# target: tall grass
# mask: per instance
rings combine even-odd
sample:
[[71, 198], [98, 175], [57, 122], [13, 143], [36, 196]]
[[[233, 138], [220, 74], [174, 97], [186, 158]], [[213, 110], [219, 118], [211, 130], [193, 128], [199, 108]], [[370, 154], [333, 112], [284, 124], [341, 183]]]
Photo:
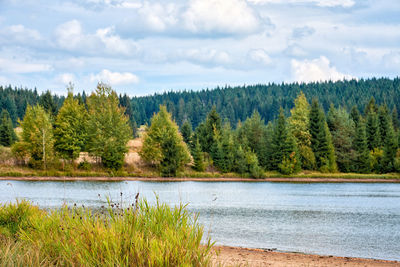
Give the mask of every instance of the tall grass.
[[42, 266], [50, 265], [63, 266], [205, 266], [209, 264], [209, 254], [212, 244], [209, 237], [205, 245], [201, 245], [203, 234], [203, 228], [198, 224], [197, 219], [189, 213], [184, 205], [172, 208], [157, 201], [156, 205], [149, 205], [146, 200], [140, 200], [126, 208], [122, 208], [119, 204], [109, 203], [109, 207], [96, 212], [86, 208], [69, 207], [65, 206], [58, 210], [44, 211], [25, 201], [0, 206], [0, 260], [0, 265], [9, 266], [21, 265]]

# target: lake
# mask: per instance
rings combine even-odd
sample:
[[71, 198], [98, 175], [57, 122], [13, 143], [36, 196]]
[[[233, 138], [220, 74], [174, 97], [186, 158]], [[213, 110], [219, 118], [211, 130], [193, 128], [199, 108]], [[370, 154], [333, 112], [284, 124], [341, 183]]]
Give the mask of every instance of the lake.
[[115, 202], [120, 202], [122, 193], [122, 201], [127, 204], [133, 203], [136, 193], [154, 203], [156, 194], [161, 201], [173, 205], [186, 202], [190, 211], [199, 214], [199, 221], [205, 226], [205, 230], [217, 244], [257, 248], [263, 248], [326, 255], [344, 256], [396, 260], [400, 260], [400, 184], [360, 183], [310, 183], [228, 182], [147, 182], [137, 181], [115, 182], [101, 182], [79, 181], [74, 182], [32, 181], [0, 181], [0, 203], [14, 201], [18, 198], [25, 198], [44, 208], [59, 208], [63, 203], [83, 205], [90, 207], [99, 207], [105, 204], [107, 195]]

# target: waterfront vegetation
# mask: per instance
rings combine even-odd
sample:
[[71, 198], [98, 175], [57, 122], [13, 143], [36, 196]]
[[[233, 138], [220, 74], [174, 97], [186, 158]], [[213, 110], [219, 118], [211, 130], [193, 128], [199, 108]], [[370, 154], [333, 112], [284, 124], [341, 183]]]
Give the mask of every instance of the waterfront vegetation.
[[209, 252], [213, 245], [209, 238], [205, 238], [205, 243], [200, 244], [203, 236], [203, 228], [197, 223], [197, 217], [189, 213], [184, 205], [172, 208], [167, 205], [158, 202], [153, 206], [149, 205], [146, 200], [139, 200], [136, 195], [136, 202], [123, 208], [121, 203], [108, 203], [108, 207], [97, 210], [93, 210], [83, 207], [70, 207], [64, 206], [57, 210], [45, 211], [22, 199], [13, 204], [0, 204], [0, 266], [206, 266], [209, 262]]
[[[315, 96], [311, 102], [301, 90], [296, 97], [290, 110], [281, 107], [274, 120], [265, 121], [258, 107], [254, 107], [252, 115], [232, 126], [230, 120], [218, 113], [216, 106], [211, 107], [204, 120], [196, 123], [195, 130], [189, 116], [182, 120], [174, 116], [174, 107], [167, 103], [159, 106], [158, 113], [154, 113], [149, 125], [141, 127], [140, 138], [141, 148], [138, 152], [139, 161], [128, 163], [124, 160], [128, 152], [127, 144], [129, 140], [138, 137], [132, 101], [126, 96], [119, 96], [107, 85], [100, 83], [90, 96], [73, 95], [72, 86], [68, 89], [68, 96], [57, 109], [56, 102], [62, 100], [47, 93], [40, 97], [36, 106], [27, 105], [23, 119], [16, 123], [7, 108], [2, 111], [0, 127], [0, 143], [11, 148], [0, 147], [1, 176], [73, 176], [204, 177], [251, 177], [255, 178], [272, 177], [372, 177], [376, 178], [397, 177], [400, 170], [400, 126], [398, 112], [394, 104], [392, 112], [385, 103], [378, 105], [373, 97], [363, 106], [353, 106], [350, 110], [344, 106], [335, 106], [333, 100], [326, 113], [326, 103], [321, 104]], [[383, 84], [383, 80], [365, 82], [349, 83], [350, 88], [361, 86], [371, 86]], [[77, 161], [82, 152], [88, 152], [92, 161]], [[10, 106], [11, 90], [1, 91], [8, 94], [3, 105]], [[333, 87], [342, 83], [322, 83], [314, 85]], [[22, 130], [16, 136], [13, 126], [18, 123]], [[398, 78], [391, 82], [397, 86]], [[308, 86], [300, 86], [308, 91]], [[7, 164], [8, 159], [15, 164]]]

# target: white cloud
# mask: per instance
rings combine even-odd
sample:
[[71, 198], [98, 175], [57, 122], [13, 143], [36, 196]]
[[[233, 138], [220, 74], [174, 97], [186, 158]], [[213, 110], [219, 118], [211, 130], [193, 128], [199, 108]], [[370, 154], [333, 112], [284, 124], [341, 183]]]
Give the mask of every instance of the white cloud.
[[207, 48], [200, 49], [195, 48], [186, 50], [182, 51], [179, 51], [176, 56], [178, 60], [186, 60], [193, 63], [197, 64], [206, 65], [224, 65], [229, 64], [231, 63], [231, 59], [229, 55], [229, 54], [224, 51], [219, 51], [215, 49], [205, 49]]
[[84, 39], [85, 38], [82, 29], [80, 22], [76, 20], [71, 20], [60, 25], [56, 28], [55, 33], [59, 46], [66, 49], [74, 49], [80, 46]]
[[291, 65], [293, 80], [295, 81], [308, 83], [309, 82], [326, 81], [330, 80], [334, 81], [355, 78], [350, 75], [348, 75], [338, 72], [334, 66], [331, 66], [329, 59], [323, 56], [317, 59], [300, 61], [292, 59]]
[[26, 73], [43, 72], [52, 70], [52, 68], [50, 65], [46, 64], [37, 63], [33, 63], [18, 61], [11, 59], [0, 58], [0, 70], [1, 72], [12, 73]]
[[260, 25], [258, 18], [252, 8], [250, 8], [244, 0], [191, 0], [189, 3], [189, 7], [183, 15], [184, 23], [185, 27], [191, 32], [199, 34], [215, 33], [220, 34], [247, 34], [256, 32], [259, 29]]
[[101, 72], [95, 75], [92, 74], [89, 79], [93, 82], [103, 82], [107, 83], [111, 85], [128, 84], [134, 84], [139, 82], [139, 78], [135, 75], [131, 73], [127, 72], [119, 73], [121, 72], [112, 72], [104, 68]]
[[347, 8], [351, 7], [355, 5], [355, 1], [353, 0], [246, 0], [248, 1], [255, 4], [280, 4], [291, 3], [298, 4], [311, 3], [321, 7], [336, 7], [338, 6]]
[[162, 32], [166, 30], [170, 27], [177, 25], [178, 21], [179, 14], [178, 13], [178, 9], [176, 5], [171, 3], [167, 4], [153, 3], [145, 2], [142, 7], [137, 11], [141, 19], [147, 28], [153, 31]]
[[273, 62], [272, 61], [270, 57], [266, 52], [265, 50], [261, 49], [254, 49], [249, 51], [248, 55], [251, 60], [255, 62], [260, 63], [264, 65], [269, 65]]
[[72, 84], [75, 80], [75, 75], [71, 73], [63, 73], [56, 77], [56, 81], [61, 83], [65, 85], [69, 84], [71, 82]]
[[109, 28], [99, 29], [96, 31], [96, 35], [101, 41], [104, 45], [106, 50], [113, 53], [118, 53], [122, 54], [129, 55], [137, 51], [137, 46], [135, 42], [130, 40], [125, 40], [121, 39], [118, 35], [113, 34], [114, 28], [112, 27], [107, 27]]
[[112, 27], [101, 28], [97, 30], [95, 34], [85, 34], [82, 29], [81, 23], [76, 20], [72, 20], [58, 26], [55, 31], [57, 43], [60, 47], [69, 50], [78, 50], [85, 54], [97, 53], [102, 50], [107, 54], [112, 54], [133, 55], [138, 49], [137, 44], [132, 40], [123, 39], [114, 33], [114, 28]]

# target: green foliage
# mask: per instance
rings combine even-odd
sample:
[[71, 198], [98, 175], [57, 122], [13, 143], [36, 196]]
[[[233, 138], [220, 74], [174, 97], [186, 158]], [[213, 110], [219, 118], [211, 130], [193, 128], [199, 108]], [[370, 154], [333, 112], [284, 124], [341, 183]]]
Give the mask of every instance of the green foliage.
[[376, 111], [369, 111], [366, 116], [366, 121], [367, 119], [366, 126], [366, 133], [368, 146], [369, 150], [372, 150], [380, 147], [380, 135], [379, 122], [377, 113], [374, 112]]
[[238, 129], [238, 137], [241, 143], [256, 154], [258, 158], [262, 158], [263, 151], [265, 132], [265, 124], [260, 115], [258, 111], [254, 111], [250, 118], [247, 118], [243, 124]]
[[34, 106], [35, 107], [28, 106], [23, 121], [20, 123], [23, 130], [22, 135], [22, 140], [27, 145], [25, 146], [29, 154], [30, 158], [30, 163], [33, 167], [38, 168], [42, 167], [46, 168], [49, 161], [51, 161], [54, 154], [53, 147], [54, 142], [53, 131], [53, 127], [51, 122], [50, 117], [42, 107], [38, 105]]
[[183, 139], [186, 144], [190, 145], [193, 132], [192, 131], [192, 127], [189, 121], [185, 121], [182, 126], [181, 128], [181, 132]]
[[371, 168], [374, 172], [379, 172], [377, 173], [383, 172], [384, 167], [383, 164], [382, 160], [383, 158], [384, 152], [382, 149], [376, 148], [371, 151], [370, 150]]
[[389, 132], [389, 131], [393, 130], [392, 127], [391, 117], [390, 116], [389, 111], [386, 105], [383, 105], [378, 108], [379, 133], [379, 143], [380, 147], [384, 147], [386, 142], [386, 136]]
[[107, 168], [117, 170], [121, 168], [124, 162], [124, 157], [127, 150], [126, 145], [132, 135], [132, 131], [129, 125], [129, 121], [128, 117], [124, 115], [124, 109], [119, 106], [119, 101], [116, 93], [107, 85], [99, 83], [95, 91], [87, 100], [89, 117], [87, 124], [88, 141], [87, 146], [87, 150], [93, 155], [101, 158], [102, 164]]
[[7, 110], [3, 109], [0, 115], [0, 145], [8, 147], [10, 146], [17, 141], [17, 137], [13, 128], [13, 124], [10, 116]]
[[57, 112], [57, 106], [49, 90], [48, 89], [45, 93], [40, 96], [39, 103], [44, 109], [47, 113], [54, 117], [56, 116]]
[[293, 174], [299, 171], [299, 165], [297, 161], [297, 159], [295, 155], [295, 152], [293, 152], [288, 156], [290, 157], [284, 157], [281, 164], [279, 164], [279, 171], [283, 174], [288, 175]]
[[201, 147], [199, 142], [198, 139], [196, 139], [194, 147], [192, 153], [194, 164], [193, 168], [197, 171], [201, 172], [205, 171], [204, 153], [201, 151]]
[[371, 156], [368, 147], [366, 134], [365, 125], [364, 123], [360, 121], [357, 125], [353, 145], [355, 152], [355, 156], [353, 162], [353, 169], [355, 172], [364, 173], [369, 173], [371, 170]]
[[352, 164], [354, 157], [353, 143], [353, 139], [355, 135], [355, 125], [354, 121], [350, 116], [345, 109], [341, 108], [337, 109], [332, 105], [328, 113], [327, 122], [332, 136], [332, 140], [335, 151], [335, 155], [338, 168], [341, 172], [351, 172], [353, 168]]
[[382, 161], [383, 165], [383, 170], [386, 172], [391, 172], [395, 171], [395, 163], [394, 163], [396, 155], [398, 145], [397, 142], [397, 136], [395, 136], [393, 127], [392, 126], [390, 122], [388, 122], [387, 129], [384, 142], [383, 153], [383, 157]]
[[325, 120], [325, 116], [323, 110], [321, 109], [317, 100], [313, 99], [311, 108], [310, 117], [310, 121], [309, 128], [311, 136], [311, 147], [315, 155], [316, 163], [317, 168], [324, 172], [332, 171], [336, 171], [336, 162], [334, 153], [334, 149], [330, 132], [327, 124]]
[[217, 136], [220, 134], [222, 126], [220, 115], [217, 112], [215, 107], [213, 107], [207, 116], [207, 117], [204, 124], [199, 126], [196, 130], [203, 151], [206, 152], [210, 153], [213, 147], [215, 147], [214, 143], [218, 140]]
[[56, 117], [54, 134], [55, 140], [55, 150], [60, 154], [63, 159], [73, 160], [79, 157], [79, 153], [83, 150], [86, 143], [87, 138], [86, 125], [88, 116], [85, 108], [78, 100], [73, 98], [72, 92], [68, 92], [68, 96], [63, 105], [59, 111], [57, 117]]
[[275, 124], [271, 146], [271, 164], [272, 170], [278, 170], [280, 169], [279, 165], [282, 163], [285, 158], [289, 158], [289, 157], [294, 151], [294, 155], [296, 158], [296, 164], [301, 164], [298, 160], [298, 155], [296, 142], [294, 138], [288, 130], [282, 107], [277, 120]]
[[201, 244], [203, 233], [203, 229], [182, 204], [174, 208], [158, 202], [153, 207], [144, 200], [140, 200], [128, 208], [121, 208], [113, 203], [103, 211], [95, 213], [88, 209], [63, 207], [59, 210], [54, 210], [48, 213], [24, 201], [0, 206], [0, 226], [5, 236], [0, 235], [0, 238], [7, 238], [13, 241], [0, 243], [0, 262], [12, 265], [19, 262], [23, 265], [52, 266], [207, 266], [209, 262], [209, 254], [212, 244], [209, 238], [205, 238], [205, 244]]
[[156, 166], [160, 171], [162, 176], [176, 176], [177, 172], [182, 169], [184, 165], [190, 161], [190, 155], [186, 144], [185, 144], [176, 124], [172, 119], [165, 106], [160, 106], [160, 111], [152, 117], [150, 128], [148, 129], [143, 141], [143, 146], [140, 154], [143, 160]]
[[[315, 157], [311, 148], [311, 135], [309, 130], [309, 126], [310, 106], [303, 92], [300, 93], [294, 101], [294, 108], [290, 110], [291, 115], [288, 120], [289, 129], [296, 141], [299, 151], [300, 157], [301, 167], [305, 169], [313, 169], [315, 166]], [[286, 160], [290, 160], [286, 156]]]

